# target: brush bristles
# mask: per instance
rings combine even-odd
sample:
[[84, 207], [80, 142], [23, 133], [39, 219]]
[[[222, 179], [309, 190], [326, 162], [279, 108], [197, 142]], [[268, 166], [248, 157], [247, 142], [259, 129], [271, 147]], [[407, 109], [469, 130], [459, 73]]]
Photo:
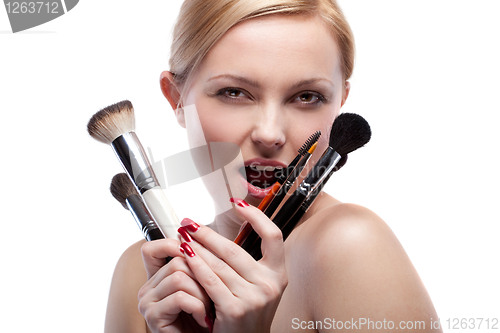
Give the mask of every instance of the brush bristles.
[[301, 147], [298, 151], [299, 154], [303, 155], [310, 150], [311, 147], [318, 141], [320, 136], [321, 136], [321, 131], [316, 131], [315, 133], [311, 135]]
[[130, 101], [125, 100], [107, 107], [96, 113], [89, 121], [87, 127], [88, 132], [94, 139], [107, 144], [111, 144], [116, 138], [125, 133], [130, 132], [135, 130], [135, 120], [133, 107]]
[[351, 113], [345, 113], [338, 116], [335, 120], [333, 124], [330, 136], [330, 146], [338, 153], [343, 156], [363, 146], [368, 143], [371, 137], [371, 130], [367, 121], [359, 115]]
[[115, 175], [112, 179], [110, 186], [110, 191], [114, 198], [126, 209], [128, 209], [126, 202], [127, 198], [132, 195], [139, 195], [136, 189], [126, 173], [120, 173]]

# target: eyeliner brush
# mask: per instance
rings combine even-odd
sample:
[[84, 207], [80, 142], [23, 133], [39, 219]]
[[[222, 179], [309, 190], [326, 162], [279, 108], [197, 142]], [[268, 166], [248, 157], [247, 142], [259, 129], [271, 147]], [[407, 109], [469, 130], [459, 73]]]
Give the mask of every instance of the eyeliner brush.
[[[308, 160], [304, 162], [304, 156], [308, 153], [313, 154], [310, 151], [313, 146], [316, 147], [318, 141], [322, 131], [317, 131], [310, 136], [298, 151], [297, 155], [287, 167], [286, 170], [276, 177], [277, 181], [273, 185], [271, 189], [261, 202], [258, 207], [260, 210], [265, 212], [270, 217], [288, 191], [289, 190], [284, 191], [283, 185], [291, 176], [298, 165], [302, 163], [302, 166], [298, 166], [302, 170]], [[239, 233], [234, 241], [236, 244], [241, 245], [252, 231], [251, 225], [247, 223]], [[277, 205], [273, 208], [268, 207], [270, 204]], [[276, 199], [277, 196], [281, 196], [281, 199]]]
[[[273, 196], [271, 201], [267, 207], [264, 211], [264, 213], [267, 217], [271, 218], [276, 210], [279, 206], [284, 200], [288, 192], [310, 159], [317, 146], [317, 142], [315, 142], [309, 150], [304, 154], [295, 167], [286, 179], [286, 181], [282, 184], [277, 193]], [[248, 229], [246, 235], [243, 236], [238, 244], [245, 248], [248, 248], [249, 244], [253, 244], [260, 238], [256, 232], [252, 232], [253, 230], [249, 224], [244, 227]], [[238, 236], [240, 236], [241, 232]]]
[[280, 189], [275, 196], [274, 196], [264, 212], [270, 219], [273, 214], [279, 206], [284, 199], [286, 195], [293, 185], [293, 184], [303, 170], [310, 159], [315, 150], [317, 146], [317, 142], [315, 142], [310, 148], [302, 157], [297, 164], [289, 174], [285, 181], [282, 185]]
[[[371, 132], [369, 125], [364, 118], [356, 114], [348, 113], [344, 113], [337, 117], [332, 126], [330, 137], [330, 144], [316, 164], [299, 186], [272, 219], [275, 224], [282, 230], [300, 208], [305, 201], [317, 195], [333, 172], [337, 170], [336, 165], [342, 157], [363, 146], [370, 140]], [[252, 244], [243, 244], [245, 249], [257, 260], [262, 257], [260, 246], [261, 241], [258, 236], [256, 241]]]
[[136, 187], [147, 207], [165, 236], [171, 238], [177, 238], [177, 230], [180, 225], [174, 211], [161, 187], [150, 162], [135, 132], [135, 125], [134, 110], [130, 101], [123, 101], [107, 107], [96, 113], [89, 121], [87, 128], [89, 134], [95, 139], [111, 146], [131, 180]]
[[[287, 167], [284, 173], [278, 176], [276, 181], [271, 190], [261, 202], [258, 208], [262, 210], [262, 211], [270, 209], [273, 211], [278, 207], [269, 208], [273, 201], [275, 201], [276, 197], [282, 194], [284, 189], [282, 186], [290, 182], [293, 182], [292, 178], [297, 177], [305, 166], [310, 156], [314, 150], [321, 135], [321, 131], [317, 131], [310, 136], [298, 151], [297, 155]], [[289, 191], [286, 188], [284, 194]], [[279, 199], [278, 206], [281, 201], [281, 199]]]
[[110, 186], [110, 191], [113, 196], [125, 209], [129, 210], [143, 234], [146, 240], [150, 241], [165, 238], [165, 237], [150, 214], [132, 182], [130, 180], [127, 174], [123, 173], [119, 173], [113, 177]]

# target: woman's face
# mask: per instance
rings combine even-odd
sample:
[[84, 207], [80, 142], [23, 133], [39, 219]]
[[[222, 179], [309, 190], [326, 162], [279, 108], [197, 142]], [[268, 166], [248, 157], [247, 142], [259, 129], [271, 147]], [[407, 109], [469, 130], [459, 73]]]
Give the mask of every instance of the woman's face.
[[[297, 155], [297, 151], [314, 131], [321, 130], [322, 135], [314, 156], [317, 160], [327, 146], [330, 128], [347, 96], [341, 70], [339, 49], [333, 37], [319, 17], [273, 15], [268, 17], [249, 20], [234, 27], [223, 36], [207, 55], [194, 75], [192, 83], [182, 101], [182, 105], [195, 105], [206, 142], [218, 141], [235, 143], [240, 146], [247, 173], [247, 182], [243, 181], [248, 191], [246, 200], [256, 205], [268, 193], [265, 189], [273, 181], [270, 176], [273, 168], [286, 166]], [[188, 127], [188, 136], [200, 136], [199, 129]]]

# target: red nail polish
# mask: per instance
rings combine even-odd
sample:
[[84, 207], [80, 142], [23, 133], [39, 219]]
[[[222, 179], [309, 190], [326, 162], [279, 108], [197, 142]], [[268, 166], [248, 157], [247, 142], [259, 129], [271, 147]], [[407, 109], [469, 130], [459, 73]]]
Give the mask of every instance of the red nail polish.
[[181, 245], [181, 247], [189, 257], [194, 257], [195, 255], [195, 254], [191, 247], [185, 242], [184, 241]]
[[208, 315], [206, 315], [205, 319], [205, 323], [206, 323], [209, 329], [209, 332], [211, 333], [213, 332], [213, 328], [214, 322], [212, 318]]
[[239, 206], [242, 207], [248, 207], [249, 205], [245, 200], [234, 198], [230, 198], [230, 202], [234, 203]]
[[189, 233], [188, 232], [186, 228], [187, 227], [180, 227], [178, 230], [178, 232], [181, 236], [186, 242], [191, 242], [193, 240]]
[[188, 231], [195, 232], [200, 228], [200, 226], [189, 218], [184, 218], [181, 222], [181, 226], [186, 228]]

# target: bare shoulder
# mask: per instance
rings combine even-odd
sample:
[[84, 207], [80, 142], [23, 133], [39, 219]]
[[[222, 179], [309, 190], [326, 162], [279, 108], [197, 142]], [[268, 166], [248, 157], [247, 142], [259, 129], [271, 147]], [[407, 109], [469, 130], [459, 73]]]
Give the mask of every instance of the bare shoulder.
[[[424, 321], [428, 325], [431, 319], [437, 317], [434, 308], [425, 288], [406, 253], [394, 234], [385, 222], [373, 212], [364, 207], [352, 204], [336, 203], [318, 211], [296, 229], [287, 245], [289, 253], [289, 275], [300, 276], [297, 285], [307, 286], [304, 293], [309, 300], [309, 317], [316, 321], [334, 317], [340, 320], [352, 318], [369, 318], [374, 321], [395, 321], [396, 327], [400, 321]], [[419, 331], [429, 331], [428, 327]]]
[[105, 327], [105, 333], [124, 332], [148, 332], [145, 321], [138, 310], [138, 305], [137, 294], [142, 285], [147, 281], [147, 276], [142, 261], [141, 248], [145, 241], [143, 240], [135, 243], [125, 250], [119, 259], [116, 265], [111, 284], [107, 308]]

